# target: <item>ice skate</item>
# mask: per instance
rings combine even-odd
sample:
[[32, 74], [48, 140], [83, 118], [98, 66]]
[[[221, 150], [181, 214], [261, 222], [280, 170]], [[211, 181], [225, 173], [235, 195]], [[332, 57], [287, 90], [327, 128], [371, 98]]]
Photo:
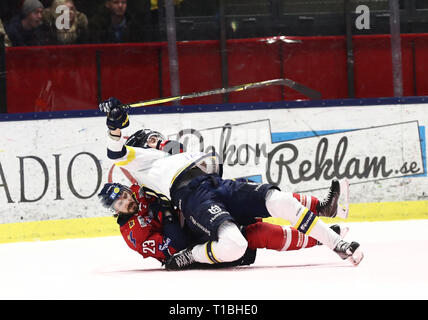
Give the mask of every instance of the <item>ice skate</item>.
[[356, 266], [360, 263], [364, 256], [362, 252], [359, 247], [360, 247], [359, 243], [355, 242], [348, 243], [348, 242], [342, 240], [335, 246], [334, 250], [343, 260], [347, 260], [354, 264]]
[[330, 228], [331, 229], [338, 234], [339, 234], [342, 239], [345, 237], [349, 230], [349, 228], [345, 226], [342, 226], [338, 224], [334, 224], [336, 225], [331, 225]]
[[[349, 207], [349, 183], [346, 179], [339, 182], [339, 180], [333, 180], [330, 187], [329, 191], [327, 195], [324, 199], [320, 200], [317, 206], [317, 211], [320, 216], [333, 218], [337, 216], [338, 217], [346, 219], [348, 217]], [[342, 195], [343, 204], [339, 204], [339, 197]]]
[[195, 262], [191, 249], [185, 249], [183, 250], [178, 252], [173, 255], [166, 260], [165, 267], [168, 270], [174, 270], [187, 269], [195, 263]]
[[[333, 224], [335, 225], [331, 225], [330, 228], [331, 229], [336, 233], [343, 239], [346, 235], [348, 233], [349, 229], [348, 227], [341, 226], [338, 224]], [[323, 244], [319, 241], [318, 240], [317, 245], [321, 245]]]
[[340, 181], [340, 196], [337, 207], [337, 217], [345, 219], [348, 218], [349, 210], [349, 181], [346, 179], [344, 179]]

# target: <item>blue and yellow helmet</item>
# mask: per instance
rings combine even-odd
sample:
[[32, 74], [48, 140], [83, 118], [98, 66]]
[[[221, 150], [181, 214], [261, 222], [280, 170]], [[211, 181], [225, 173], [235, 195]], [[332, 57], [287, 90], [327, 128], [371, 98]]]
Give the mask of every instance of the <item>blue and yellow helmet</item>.
[[98, 195], [98, 197], [103, 206], [109, 209], [114, 213], [116, 213], [114, 209], [113, 210], [113, 205], [115, 202], [125, 190], [130, 192], [132, 195], [132, 191], [127, 187], [119, 183], [106, 183], [103, 187]]

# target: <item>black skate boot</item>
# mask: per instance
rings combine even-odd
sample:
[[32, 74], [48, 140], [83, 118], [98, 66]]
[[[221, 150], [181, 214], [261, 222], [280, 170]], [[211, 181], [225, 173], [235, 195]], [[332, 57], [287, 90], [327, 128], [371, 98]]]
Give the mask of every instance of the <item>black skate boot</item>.
[[331, 229], [339, 235], [340, 235], [341, 238], [344, 238], [348, 232], [349, 230], [349, 228], [344, 226], [340, 226], [339, 224], [334, 224], [336, 225], [331, 225], [330, 228]]
[[348, 243], [348, 242], [341, 240], [340, 240], [338, 244], [336, 246], [333, 251], [337, 253], [343, 260], [348, 260], [356, 266], [360, 263], [364, 256], [362, 252], [359, 248], [360, 247], [359, 243], [355, 242]]
[[178, 270], [189, 269], [195, 262], [191, 249], [185, 249], [183, 250], [178, 252], [173, 255], [166, 260], [165, 267], [168, 270]]
[[336, 217], [337, 211], [337, 205], [338, 199], [340, 195], [340, 185], [338, 180], [333, 180], [330, 187], [329, 191], [327, 195], [324, 199], [320, 200], [317, 206], [317, 211], [319, 216], [328, 217], [332, 218]]
[[[331, 225], [330, 228], [331, 229], [336, 233], [342, 238], [344, 238], [348, 232], [349, 230], [349, 228], [347, 227], [341, 226], [338, 224], [333, 224], [335, 225]], [[318, 240], [317, 245], [321, 245], [323, 244], [319, 241]]]
[[[337, 216], [341, 218], [347, 218], [348, 214], [348, 202], [349, 184], [346, 179], [340, 182], [337, 180], [332, 180], [331, 186], [327, 195], [324, 199], [320, 200], [317, 206], [317, 211], [319, 216], [328, 217], [333, 218]], [[338, 201], [341, 194], [344, 194], [344, 199], [345, 201], [344, 206], [339, 205]]]

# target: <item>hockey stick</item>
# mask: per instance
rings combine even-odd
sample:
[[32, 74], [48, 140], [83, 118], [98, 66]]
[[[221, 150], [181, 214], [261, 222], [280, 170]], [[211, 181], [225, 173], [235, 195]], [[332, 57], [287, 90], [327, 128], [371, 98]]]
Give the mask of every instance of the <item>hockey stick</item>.
[[236, 86], [205, 91], [192, 93], [178, 96], [174, 96], [170, 97], [153, 99], [134, 103], [130, 104], [124, 104], [123, 107], [128, 108], [133, 108], [142, 107], [161, 104], [165, 103], [206, 96], [240, 91], [269, 86], [274, 85], [283, 85], [287, 87], [291, 88], [299, 92], [307, 97], [311, 99], [321, 99], [321, 94], [314, 90], [296, 82], [289, 79], [274, 79], [259, 82], [244, 84]]

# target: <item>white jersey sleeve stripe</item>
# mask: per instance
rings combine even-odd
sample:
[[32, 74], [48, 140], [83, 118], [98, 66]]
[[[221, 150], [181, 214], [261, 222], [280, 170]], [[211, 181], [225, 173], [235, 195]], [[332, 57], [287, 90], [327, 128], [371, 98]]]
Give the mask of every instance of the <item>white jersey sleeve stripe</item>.
[[127, 150], [126, 160], [116, 162], [115, 165], [120, 166], [125, 166], [134, 160], [135, 160], [136, 156], [136, 152], [134, 148], [129, 146], [125, 146]]

